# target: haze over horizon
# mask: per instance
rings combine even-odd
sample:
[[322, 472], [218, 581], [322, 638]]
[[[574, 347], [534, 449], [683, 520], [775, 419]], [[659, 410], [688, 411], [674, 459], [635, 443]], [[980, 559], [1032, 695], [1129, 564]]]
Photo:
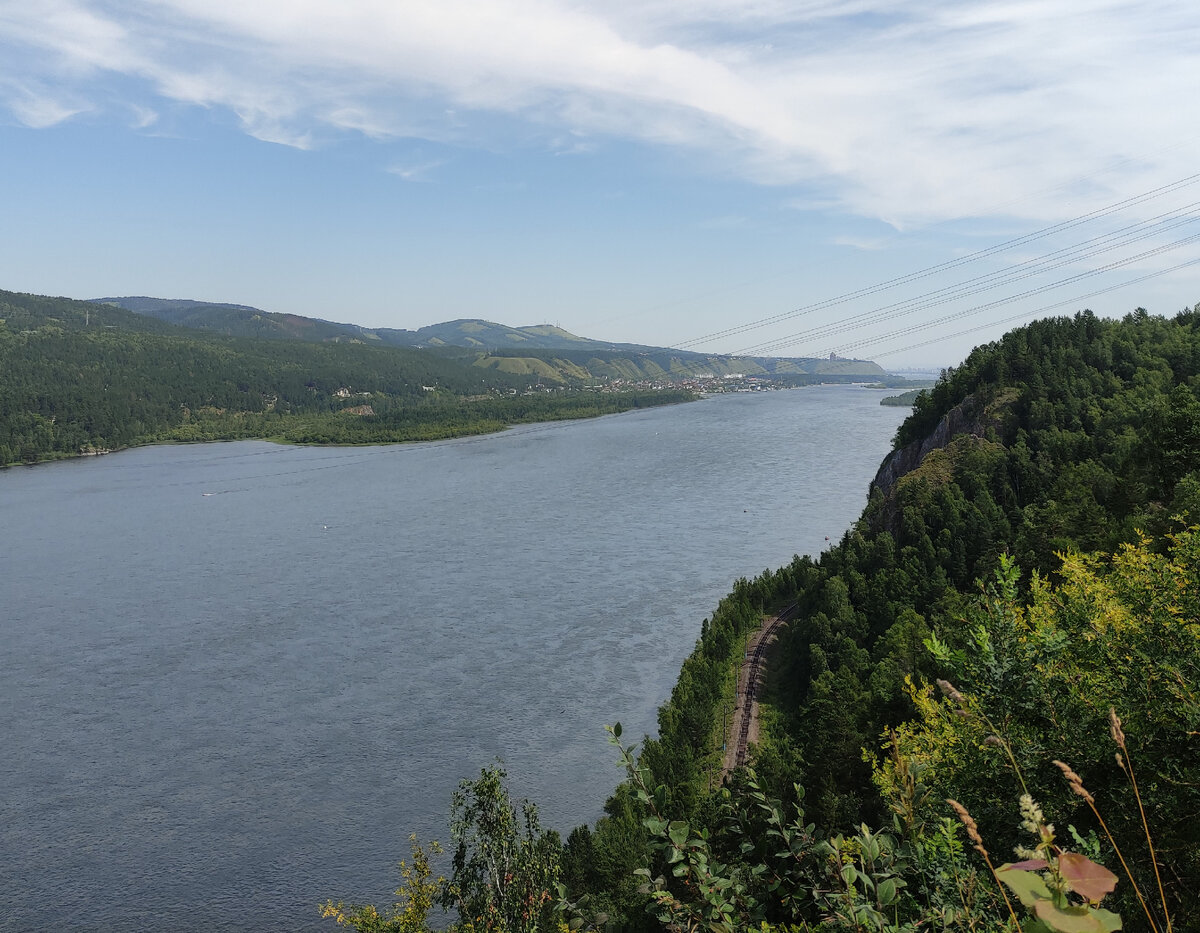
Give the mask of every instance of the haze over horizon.
[[376, 327], [415, 328], [460, 317], [517, 325], [553, 323], [586, 338], [729, 353], [876, 358], [889, 367], [954, 365], [970, 349], [1033, 317], [1090, 309], [1113, 317], [1139, 306], [1167, 315], [1200, 300], [1200, 178], [1194, 170], [1198, 137], [1179, 110], [1200, 83], [1200, 11], [1186, 2], [1047, 2], [815, 0], [807, 1], [615, 0], [601, 8], [571, 0], [366, 0], [236, 3], [226, 0], [0, 0], [0, 186], [7, 220], [0, 242], [0, 288], [80, 298], [135, 295], [229, 302]]

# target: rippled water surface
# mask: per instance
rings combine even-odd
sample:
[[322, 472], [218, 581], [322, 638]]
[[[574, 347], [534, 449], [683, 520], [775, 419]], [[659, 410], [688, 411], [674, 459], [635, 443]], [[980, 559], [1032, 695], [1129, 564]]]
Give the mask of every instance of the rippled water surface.
[[594, 818], [620, 776], [601, 726], [620, 719], [632, 736], [648, 732], [702, 623], [734, 580], [821, 550], [858, 516], [871, 478], [906, 410], [878, 406], [879, 393], [855, 387], [826, 387], [729, 397], [587, 421], [523, 427], [500, 435], [426, 445], [368, 448], [289, 448], [258, 442], [146, 448], [100, 458], [0, 471], [0, 744], [0, 929], [107, 930], [330, 930], [314, 905], [328, 896], [389, 901], [409, 832], [445, 839], [448, 797], [458, 781], [501, 757], [517, 794], [539, 801], [545, 824], [564, 830]]

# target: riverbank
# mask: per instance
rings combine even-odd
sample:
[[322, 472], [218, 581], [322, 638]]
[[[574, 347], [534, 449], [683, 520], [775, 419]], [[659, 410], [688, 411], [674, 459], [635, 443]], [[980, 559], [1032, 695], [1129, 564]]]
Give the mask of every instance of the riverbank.
[[134, 437], [130, 442], [100, 447], [89, 443], [61, 450], [53, 433], [46, 434], [43, 443], [23, 443], [15, 447], [0, 443], [0, 451], [20, 454], [3, 466], [26, 465], [89, 456], [160, 444], [181, 444], [257, 440], [289, 445], [351, 447], [437, 441], [495, 433], [520, 424], [578, 420], [698, 400], [698, 395], [686, 390], [645, 390], [622, 392], [597, 392], [545, 393], [528, 396], [504, 396], [487, 399], [450, 399], [422, 406], [398, 406], [369, 415], [337, 411], [320, 414], [288, 414], [274, 411], [256, 412], [210, 410], [182, 411], [176, 424], [164, 425], [164, 429]]

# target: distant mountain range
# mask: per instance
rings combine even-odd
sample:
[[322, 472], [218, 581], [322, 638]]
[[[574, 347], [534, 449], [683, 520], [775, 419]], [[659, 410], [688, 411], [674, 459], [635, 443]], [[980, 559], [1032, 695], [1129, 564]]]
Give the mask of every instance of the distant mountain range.
[[206, 302], [188, 299], [164, 299], [140, 296], [90, 299], [95, 303], [108, 304], [181, 326], [218, 332], [231, 336], [324, 341], [349, 340], [418, 348], [453, 346], [475, 349], [591, 349], [640, 351], [660, 349], [633, 344], [605, 342], [579, 337], [552, 325], [513, 327], [476, 319], [464, 319], [427, 326], [416, 330], [366, 327], [283, 313], [271, 312], [240, 304]]
[[826, 378], [841, 380], [885, 378], [885, 371], [872, 361], [811, 358], [737, 357], [623, 343], [614, 343], [581, 337], [551, 325], [514, 327], [477, 319], [463, 319], [431, 325], [414, 330], [368, 327], [263, 310], [246, 305], [134, 296], [92, 299], [96, 303], [117, 307], [179, 326], [231, 336], [321, 342], [343, 342], [416, 348], [459, 348], [487, 353], [476, 364], [509, 372], [533, 375], [558, 381], [576, 381], [589, 378], [624, 379], [681, 378], [738, 373], [751, 376]]

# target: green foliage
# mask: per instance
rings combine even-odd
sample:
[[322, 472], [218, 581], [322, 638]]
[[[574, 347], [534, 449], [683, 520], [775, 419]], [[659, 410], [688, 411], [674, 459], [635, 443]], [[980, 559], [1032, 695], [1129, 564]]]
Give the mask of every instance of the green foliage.
[[[649, 773], [639, 765], [632, 747], [622, 746], [616, 729], [610, 739], [619, 749], [631, 783], [647, 811], [645, 822], [660, 871], [639, 869], [658, 929], [732, 933], [744, 930], [811, 930], [910, 933], [936, 922], [939, 928], [998, 932], [1005, 924], [990, 922], [986, 911], [998, 901], [981, 900], [977, 874], [970, 868], [950, 822], [935, 838], [907, 841], [898, 834], [876, 832], [864, 825], [854, 835], [820, 839], [798, 805], [789, 819], [778, 801], [764, 794], [750, 770], [722, 792], [721, 818], [713, 829], [663, 817], [657, 803], [663, 794], [645, 783]], [[965, 906], [960, 910], [947, 904], [951, 897]], [[946, 871], [930, 871], [939, 860]]]
[[435, 842], [426, 850], [413, 834], [410, 838], [412, 865], [402, 861], [398, 864], [403, 882], [395, 893], [397, 900], [388, 914], [382, 914], [372, 905], [355, 906], [329, 900], [321, 908], [321, 917], [334, 919], [338, 925], [351, 928], [362, 933], [426, 933], [429, 913], [446, 883], [446, 879], [434, 876], [430, 858], [441, 854], [441, 847]]
[[[798, 620], [784, 632], [772, 660], [775, 715], [760, 754], [760, 774], [772, 792], [783, 795], [797, 778], [806, 786], [810, 814], [825, 829], [882, 819], [884, 812], [870, 786], [869, 768], [856, 753], [888, 728], [909, 720], [915, 711], [905, 678], [932, 680], [939, 669], [923, 644], [931, 627], [952, 631], [976, 579], [990, 577], [1005, 552], [1042, 579], [1059, 571], [1059, 552], [1113, 550], [1136, 539], [1139, 527], [1157, 539], [1170, 530], [1173, 513], [1200, 515], [1200, 402], [1200, 311], [1186, 311], [1171, 320], [1136, 313], [1123, 321], [1102, 320], [1086, 312], [1073, 318], [1036, 321], [975, 352], [921, 396], [897, 436], [897, 462], [913, 457], [907, 473], [876, 487], [861, 520], [839, 544], [797, 573]], [[919, 460], [916, 449], [942, 425], [942, 445]]]
[[881, 399], [880, 403], [882, 406], [901, 407], [911, 407], [916, 403], [918, 396], [925, 390], [920, 388], [912, 389], [895, 396], [887, 396]]
[[1022, 862], [1005, 864], [995, 871], [995, 876], [1013, 893], [1035, 918], [1031, 928], [1062, 933], [1111, 933], [1124, 925], [1118, 915], [1099, 907], [1100, 902], [1116, 887], [1117, 876], [1081, 854], [1064, 850], [1057, 846], [1054, 827], [1046, 822], [1039, 806], [1027, 795], [1021, 797], [1022, 827], [1036, 836], [1036, 845]]
[[494, 933], [557, 933], [560, 927], [558, 892], [561, 848], [557, 834], [540, 830], [536, 805], [524, 800], [518, 813], [505, 788], [506, 774], [500, 767], [484, 768], [477, 781], [463, 781], [451, 799], [451, 834], [455, 843], [452, 877], [439, 896], [440, 904], [449, 909], [457, 909], [462, 925], [474, 931]]
[[[964, 802], [986, 835], [1003, 838], [1010, 820], [1011, 800], [1023, 792], [1054, 802], [1054, 810], [1089, 834], [1103, 829], [1110, 842], [1104, 853], [1145, 851], [1146, 824], [1157, 826], [1155, 849], [1171, 870], [1161, 883], [1171, 913], [1195, 918], [1200, 902], [1188, 879], [1200, 876], [1200, 830], [1181, 814], [1200, 813], [1200, 752], [1194, 740], [1200, 711], [1200, 532], [1193, 526], [1167, 538], [1164, 552], [1147, 539], [1122, 546], [1110, 560], [1065, 554], [1057, 586], [1035, 576], [1026, 597], [1020, 596], [1016, 564], [1004, 559], [978, 603], [957, 626], [930, 640], [931, 649], [957, 687], [949, 703], [938, 702], [929, 688], [912, 687], [919, 718], [894, 730], [896, 753], [877, 768], [876, 782], [887, 799], [900, 797], [903, 783], [898, 761], [936, 777], [938, 793], [921, 804], [915, 821], [935, 820], [938, 808], [932, 801], [948, 796]], [[1126, 748], [1117, 763], [1111, 738], [1110, 709], [1120, 709], [1126, 730], [1137, 739], [1140, 759], [1153, 770], [1132, 799], [1127, 787], [1131, 766]], [[1133, 868], [1131, 888], [1116, 895], [1123, 915], [1141, 911], [1133, 889], [1155, 890], [1158, 882], [1152, 858]], [[1087, 795], [1064, 786], [1054, 760], [1065, 762], [1086, 779]], [[1103, 825], [1089, 797], [1101, 802], [1110, 811]]]
[[177, 328], [115, 307], [0, 292], [0, 466], [98, 452], [154, 442], [270, 438], [296, 443], [373, 444], [436, 439], [495, 431], [510, 424], [586, 417], [691, 399], [685, 391], [603, 393], [586, 391], [532, 392], [526, 379], [486, 370], [424, 350], [354, 344], [235, 338]]
[[[1195, 780], [1164, 781], [1163, 763], [1190, 752], [1187, 727], [1199, 718], [1191, 686], [1200, 654], [1195, 611], [1200, 590], [1200, 529], [1192, 527], [1172, 537], [1164, 555], [1144, 542], [1122, 548], [1109, 565], [1081, 557], [1060, 586], [1035, 585], [1026, 601], [1017, 592], [1018, 568], [1006, 558], [974, 608], [964, 635], [974, 648], [964, 652], [931, 635], [935, 656], [961, 665], [980, 693], [964, 694], [947, 681], [940, 681], [947, 703], [936, 702], [928, 691], [914, 690], [920, 719], [890, 734], [890, 759], [876, 769], [876, 780], [893, 812], [891, 833], [860, 826], [858, 833], [821, 839], [798, 805], [791, 820], [748, 771], [721, 790], [720, 818], [707, 826], [663, 815], [667, 790], [647, 783], [652, 774], [620, 739], [619, 725], [610, 732], [642, 807], [654, 865], [638, 870], [658, 924], [669, 930], [729, 931], [773, 927], [867, 931], [912, 931], [929, 928], [993, 931], [1021, 929], [1043, 933], [1107, 933], [1124, 928], [1123, 917], [1145, 914], [1150, 930], [1188, 929], [1179, 918], [1195, 916], [1195, 829], [1170, 816], [1199, 812]], [[1184, 691], [1148, 700], [1135, 714], [1148, 745], [1162, 743], [1152, 782], [1137, 784], [1124, 724], [1112, 709], [1089, 718], [1084, 712], [1125, 687], [1105, 672], [1140, 676], [1129, 645], [1147, 638], [1155, 644], [1165, 673], [1151, 692], [1173, 682]], [[994, 867], [972, 813], [954, 799], [949, 801], [996, 884], [979, 874], [938, 801], [944, 794], [973, 795], [997, 833], [1008, 834], [1013, 807], [995, 792], [1007, 783], [1020, 790], [1021, 827], [1033, 836], [1032, 845], [1016, 847], [1021, 861]], [[1099, 817], [1096, 796], [1118, 796], [1102, 777], [1087, 786], [1071, 767], [1044, 757], [1064, 747], [1081, 756], [1095, 743], [1110, 755], [1115, 743], [1118, 781], [1133, 790], [1128, 819]], [[1094, 816], [1108, 845], [1069, 829], [1086, 852], [1068, 850], [1027, 789], [1048, 772], [1045, 792], [1082, 824]], [[1069, 651], [1066, 625], [1078, 627], [1068, 637], [1099, 644], [1100, 655]], [[1102, 856], [1119, 861], [1129, 881], [1122, 897], [1116, 874], [1095, 860]], [[1165, 837], [1152, 844], [1147, 814], [1166, 819]], [[1063, 681], [1052, 694], [1036, 686], [1050, 679]], [[1146, 855], [1132, 867], [1125, 854], [1141, 849]], [[1195, 760], [1184, 765], [1183, 778], [1200, 773]], [[1031, 916], [1022, 922], [1015, 913], [1022, 906]], [[1152, 723], [1160, 723], [1165, 734], [1154, 737]]]
[[518, 810], [509, 797], [504, 769], [498, 767], [484, 768], [476, 781], [463, 780], [452, 797], [450, 830], [454, 845], [451, 877], [434, 876], [430, 857], [442, 854], [437, 842], [427, 850], [411, 836], [413, 864], [400, 863], [402, 881], [394, 907], [385, 914], [372, 905], [350, 906], [329, 900], [320, 907], [322, 916], [363, 933], [429, 933], [428, 915], [434, 905], [457, 911], [459, 920], [448, 928], [451, 933], [566, 933], [559, 888], [561, 847], [556, 833], [540, 829], [536, 805], [524, 800]]

